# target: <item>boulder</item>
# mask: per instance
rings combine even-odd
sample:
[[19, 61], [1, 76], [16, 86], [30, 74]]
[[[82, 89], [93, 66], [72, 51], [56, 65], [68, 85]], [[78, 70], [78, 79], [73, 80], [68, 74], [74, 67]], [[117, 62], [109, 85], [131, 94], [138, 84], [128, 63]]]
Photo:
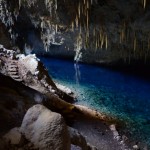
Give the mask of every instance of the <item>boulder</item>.
[[52, 112], [48, 109], [45, 107], [41, 105], [36, 105], [34, 106], [28, 110], [23, 120], [21, 127], [21, 132], [25, 135], [26, 139], [32, 142], [36, 148], [40, 149], [41, 150], [70, 150], [71, 145], [70, 142], [70, 137], [68, 131], [68, 129], [63, 118], [60, 114]]
[[5, 134], [3, 138], [6, 139], [4, 140], [13, 145], [21, 145], [19, 144], [23, 143], [23, 139], [24, 139], [21, 133], [20, 132], [20, 128], [16, 128], [18, 127], [12, 129], [7, 133]]

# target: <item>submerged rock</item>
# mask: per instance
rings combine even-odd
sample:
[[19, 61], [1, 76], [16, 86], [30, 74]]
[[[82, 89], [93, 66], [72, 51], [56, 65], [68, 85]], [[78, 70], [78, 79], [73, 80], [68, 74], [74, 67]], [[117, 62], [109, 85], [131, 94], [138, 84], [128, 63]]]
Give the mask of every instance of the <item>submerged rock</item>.
[[34, 106], [28, 110], [23, 120], [21, 127], [21, 131], [25, 136], [27, 139], [33, 143], [35, 147], [39, 148], [41, 150], [70, 150], [70, 145], [71, 147], [70, 140], [70, 139], [67, 127], [63, 118], [60, 114], [52, 112], [45, 107], [41, 105], [36, 105]]

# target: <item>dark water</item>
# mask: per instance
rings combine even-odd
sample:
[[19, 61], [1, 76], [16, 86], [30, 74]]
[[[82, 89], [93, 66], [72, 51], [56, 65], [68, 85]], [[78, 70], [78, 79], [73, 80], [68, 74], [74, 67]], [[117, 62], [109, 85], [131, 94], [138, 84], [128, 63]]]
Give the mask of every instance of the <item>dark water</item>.
[[131, 136], [138, 141], [141, 141], [150, 145], [150, 82], [140, 79], [134, 76], [129, 75], [99, 67], [89, 65], [81, 64], [76, 65], [72, 62], [62, 60], [46, 58], [40, 58], [47, 68], [50, 74], [54, 80], [62, 84], [67, 86], [74, 91], [77, 96], [78, 101], [77, 103], [85, 105], [93, 108], [112, 116], [114, 116], [123, 121], [126, 122], [126, 129]]

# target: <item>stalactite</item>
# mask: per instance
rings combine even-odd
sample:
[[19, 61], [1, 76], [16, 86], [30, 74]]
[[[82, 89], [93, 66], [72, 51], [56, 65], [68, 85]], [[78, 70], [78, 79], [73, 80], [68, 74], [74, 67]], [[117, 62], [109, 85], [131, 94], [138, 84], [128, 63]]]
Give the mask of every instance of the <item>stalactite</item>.
[[79, 19], [81, 14], [80, 7], [80, 3], [79, 1], [78, 9]]
[[87, 0], [87, 9], [89, 9], [89, 0]]
[[78, 21], [78, 16], [76, 16], [76, 21], [75, 19], [76, 25], [77, 29], [78, 28], [79, 22], [78, 23], [79, 19]]
[[41, 24], [41, 26], [42, 32], [45, 27], [45, 23], [43, 19], [42, 18]]
[[106, 33], [105, 40], [105, 47], [107, 51], [108, 45], [108, 38]]
[[83, 43], [82, 36], [80, 33], [77, 37], [76, 44], [76, 54], [74, 60], [77, 62], [81, 59], [82, 55], [81, 48], [82, 50]]
[[56, 23], [55, 28], [56, 34], [58, 31], [58, 25]]
[[73, 20], [71, 25], [72, 29], [72, 32], [74, 32], [74, 22]]
[[55, 0], [55, 10], [57, 10], [57, 0]]
[[102, 34], [101, 41], [101, 50], [103, 48], [104, 40], [104, 36]]
[[16, 22], [19, 14], [19, 12], [15, 10], [14, 13], [14, 15], [16, 20]]
[[120, 41], [119, 39], [121, 45], [122, 41], [122, 32], [120, 32]]
[[79, 33], [82, 34], [82, 28], [80, 23], [79, 28]]
[[91, 4], [93, 4], [93, 0], [91, 0]]
[[137, 42], [136, 37], [134, 37], [134, 52], [136, 50], [136, 46]]
[[21, 6], [21, 1], [23, 0], [19, 0], [19, 10]]
[[150, 50], [150, 39], [148, 37], [148, 50]]
[[89, 19], [88, 10], [87, 12], [87, 31], [89, 27]]
[[146, 0], [144, 0], [143, 4], [144, 10], [146, 6]]

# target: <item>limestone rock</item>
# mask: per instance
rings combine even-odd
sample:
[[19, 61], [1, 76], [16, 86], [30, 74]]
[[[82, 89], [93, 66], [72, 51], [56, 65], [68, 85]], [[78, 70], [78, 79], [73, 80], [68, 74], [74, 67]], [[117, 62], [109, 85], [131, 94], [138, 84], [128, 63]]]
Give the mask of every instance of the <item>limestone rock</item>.
[[38, 60], [36, 56], [34, 55], [29, 55], [25, 57], [22, 57], [20, 60], [27, 69], [28, 67], [28, 69], [32, 74], [33, 75], [34, 75], [38, 67]]
[[65, 123], [63, 117], [59, 114], [52, 112], [45, 107], [41, 105], [36, 105], [34, 106], [28, 110], [23, 120], [21, 127], [21, 131], [25, 136], [27, 140], [31, 141], [34, 145], [36, 147], [40, 149], [41, 150], [52, 150], [50, 149], [59, 150], [70, 150], [70, 139], [66, 124]]
[[73, 92], [71, 91], [72, 90], [67, 87], [63, 85], [56, 83], [57, 88], [66, 93], [69, 95], [70, 94], [71, 95], [72, 94], [73, 96]]

